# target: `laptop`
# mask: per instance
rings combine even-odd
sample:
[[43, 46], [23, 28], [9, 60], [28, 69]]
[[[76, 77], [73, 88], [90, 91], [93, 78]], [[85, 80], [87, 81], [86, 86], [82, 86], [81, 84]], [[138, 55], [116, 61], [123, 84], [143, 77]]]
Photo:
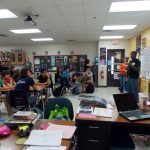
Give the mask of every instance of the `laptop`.
[[143, 110], [139, 110], [139, 108], [135, 99], [133, 95], [133, 94], [128, 93], [124, 93], [122, 94], [113, 94], [114, 100], [116, 104], [117, 109], [120, 115], [130, 121], [135, 121], [139, 120], [148, 119], [150, 118], [150, 114], [147, 113], [142, 111]]

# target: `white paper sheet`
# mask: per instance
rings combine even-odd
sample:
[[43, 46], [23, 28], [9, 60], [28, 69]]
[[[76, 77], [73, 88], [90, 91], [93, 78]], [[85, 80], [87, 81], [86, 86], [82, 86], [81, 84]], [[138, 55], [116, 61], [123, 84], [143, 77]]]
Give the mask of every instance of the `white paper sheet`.
[[32, 130], [29, 137], [25, 143], [25, 145], [31, 145], [46, 146], [59, 146], [61, 145], [62, 137], [63, 134], [62, 131], [55, 131], [39, 130]]
[[108, 117], [112, 117], [112, 114], [113, 110], [112, 109], [102, 108], [96, 108], [95, 106], [94, 113], [93, 114], [97, 116]]
[[76, 129], [76, 127], [74, 126], [62, 125], [58, 125], [50, 123], [49, 122], [49, 127], [45, 130], [52, 131], [58, 131], [59, 130], [63, 132], [63, 139], [68, 139], [72, 138], [73, 135]]

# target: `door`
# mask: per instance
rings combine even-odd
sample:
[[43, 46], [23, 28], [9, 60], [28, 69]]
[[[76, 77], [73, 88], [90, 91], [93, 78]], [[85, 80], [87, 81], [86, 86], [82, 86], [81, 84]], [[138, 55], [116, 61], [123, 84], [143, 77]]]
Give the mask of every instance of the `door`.
[[121, 62], [121, 59], [125, 57], [125, 50], [123, 49], [107, 49], [107, 86], [118, 87], [119, 85], [119, 77], [118, 75], [119, 71], [119, 66]]

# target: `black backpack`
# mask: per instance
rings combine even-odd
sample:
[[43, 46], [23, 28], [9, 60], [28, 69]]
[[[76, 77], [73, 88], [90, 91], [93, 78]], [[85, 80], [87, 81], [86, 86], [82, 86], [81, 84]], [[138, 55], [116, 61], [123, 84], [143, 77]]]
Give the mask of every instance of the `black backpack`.
[[93, 93], [95, 88], [94, 89], [94, 84], [91, 84], [91, 83], [87, 85], [86, 89], [86, 93]]
[[60, 87], [56, 87], [53, 92], [53, 95], [56, 97], [62, 96], [63, 94], [63, 86], [58, 86]]

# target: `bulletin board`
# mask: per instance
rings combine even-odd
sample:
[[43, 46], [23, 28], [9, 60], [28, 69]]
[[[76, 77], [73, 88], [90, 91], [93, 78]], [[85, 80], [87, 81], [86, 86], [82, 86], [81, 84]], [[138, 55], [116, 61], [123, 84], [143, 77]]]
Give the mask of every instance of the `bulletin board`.
[[141, 74], [144, 79], [146, 79], [150, 80], [150, 48], [144, 48], [141, 52]]
[[71, 71], [82, 72], [84, 71], [84, 67], [86, 59], [87, 59], [87, 55], [51, 55], [39, 56], [35, 55], [34, 57], [33, 55], [34, 70], [36, 73], [40, 72], [41, 69], [45, 69], [49, 72], [55, 72], [57, 71], [57, 67], [61, 67], [68, 66], [70, 67]]

